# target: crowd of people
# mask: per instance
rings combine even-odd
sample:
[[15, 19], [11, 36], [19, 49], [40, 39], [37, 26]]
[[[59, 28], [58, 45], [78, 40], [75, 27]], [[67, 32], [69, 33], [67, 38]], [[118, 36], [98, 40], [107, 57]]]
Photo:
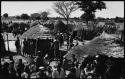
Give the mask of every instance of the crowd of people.
[[[45, 55], [43, 58], [38, 55], [34, 60], [33, 62], [27, 65], [23, 63], [22, 59], [19, 59], [18, 62], [15, 62], [12, 55], [9, 58], [10, 62], [5, 62], [5, 63], [1, 65], [1, 72], [3, 73], [0, 75], [4, 77], [2, 78], [14, 78], [12, 79], [21, 78], [42, 78], [59, 79], [59, 78], [66, 79], [73, 79], [71, 78], [80, 79], [124, 79], [124, 71], [125, 73], [124, 64], [124, 59], [122, 58], [116, 58], [105, 56], [107, 55], [97, 54], [99, 55], [91, 56], [90, 55], [85, 58], [82, 63], [79, 63], [75, 57], [75, 55], [72, 55], [73, 61], [68, 60], [65, 58], [63, 58], [63, 61], [59, 60], [50, 60], [48, 59], [48, 55]], [[56, 64], [51, 64], [52, 62], [56, 62]], [[4, 61], [4, 59], [0, 60], [3, 61]]]

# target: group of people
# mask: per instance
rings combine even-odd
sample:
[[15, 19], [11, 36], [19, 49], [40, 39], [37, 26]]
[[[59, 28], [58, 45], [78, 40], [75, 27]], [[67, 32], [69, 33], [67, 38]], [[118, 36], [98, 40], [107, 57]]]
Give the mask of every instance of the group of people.
[[56, 39], [38, 39], [40, 38], [36, 39], [26, 39], [25, 37], [24, 41], [20, 40], [18, 36], [17, 39], [15, 43], [17, 54], [21, 54], [25, 56], [29, 56], [32, 57], [38, 53], [39, 50], [39, 54], [40, 52], [43, 56], [47, 53], [50, 53], [48, 54], [54, 57], [58, 58], [62, 58], [60, 57], [61, 55], [61, 54], [59, 50], [60, 49], [63, 44], [64, 46], [64, 41], [68, 42], [67, 43], [67, 49], [69, 49], [74, 46], [73, 43], [73, 37], [71, 34], [70, 36], [62, 34], [60, 34], [60, 33], [56, 35], [55, 38]]
[[24, 68], [23, 70], [24, 66], [23, 62], [22, 64], [22, 59], [19, 59], [18, 62], [15, 62], [13, 58], [13, 56], [9, 56], [9, 62], [6, 62], [4, 58], [1, 59], [2, 64], [1, 62], [1, 69], [0, 67], [1, 72], [0, 77], [3, 78], [11, 78], [15, 79], [20, 77], [22, 72], [23, 72]]
[[[48, 39], [40, 41], [38, 38], [39, 42], [36, 43], [36, 39], [35, 41], [31, 40], [27, 40], [25, 39], [23, 43], [23, 55], [27, 54], [31, 55], [31, 58], [35, 54], [36, 50], [36, 45], [37, 45], [39, 45], [37, 48], [38, 54], [37, 52], [37, 56], [34, 60], [33, 63], [28, 64], [30, 65], [25, 65], [22, 61], [22, 59], [19, 59], [18, 63], [14, 62], [13, 58], [12, 57], [8, 58], [11, 60], [11, 64], [6, 62], [2, 65], [1, 69], [3, 76], [7, 77], [8, 76], [11, 78], [60, 78], [69, 79], [73, 78], [80, 79], [115, 79], [115, 78], [119, 79], [123, 79], [124, 76], [123, 75], [124, 72], [123, 63], [122, 59], [116, 60], [118, 59], [108, 58], [107, 56], [99, 55], [93, 56], [95, 57], [89, 56], [87, 58], [86, 57], [82, 63], [79, 63], [75, 57], [75, 55], [72, 55], [73, 61], [68, 60], [61, 55], [59, 48], [64, 42], [64, 36], [61, 34], [59, 34], [55, 40], [56, 41], [48, 40], [51, 42], [49, 43], [44, 42]], [[74, 38], [78, 39], [72, 35], [68, 36], [67, 36], [66, 40], [67, 40], [68, 47], [70, 50], [70, 48], [75, 45], [72, 45], [73, 41]], [[15, 43], [15, 45], [17, 49], [17, 53], [20, 54], [21, 54], [21, 47], [19, 38], [17, 38], [17, 40]], [[51, 62], [55, 61], [54, 58], [60, 59], [61, 60], [56, 60], [57, 64], [58, 65], [50, 66], [50, 64]], [[115, 74], [115, 76], [116, 77], [112, 77], [114, 74]], [[53, 57], [52, 61], [51, 58], [51, 57]], [[114, 61], [114, 63], [111, 62]], [[119, 63], [120, 65], [120, 66], [118, 65]], [[115, 73], [117, 73], [116, 75]]]
[[[14, 79], [19, 78], [52, 78], [50, 79], [55, 78], [53, 79], [57, 78], [61, 78], [65, 79], [63, 78], [69, 79], [75, 77], [75, 73], [74, 72], [76, 68], [75, 67], [79, 68], [78, 67], [77, 65], [76, 67], [74, 62], [77, 60], [75, 59], [73, 63], [72, 61], [72, 67], [67, 70], [71, 72], [67, 75], [66, 73], [66, 69], [67, 69], [65, 65], [67, 64], [64, 64], [68, 61], [65, 59], [62, 61], [60, 60], [56, 61], [50, 60], [48, 59], [48, 55], [45, 55], [43, 58], [38, 55], [32, 62], [33, 63], [27, 64], [26, 64], [21, 60], [23, 59], [18, 59], [18, 61], [14, 61], [13, 56], [10, 56], [9, 58], [10, 62], [6, 62], [4, 59], [0, 60], [4, 62], [1, 67], [0, 70], [1, 68], [2, 75], [1, 73], [0, 77], [5, 78], [10, 78]], [[58, 63], [54, 65], [49, 64], [53, 62], [54, 62]]]
[[[10, 78], [16, 79], [17, 78], [44, 78], [57, 79], [55, 78], [70, 79], [74, 78], [77, 79], [124, 79], [124, 71], [125, 73], [124, 64], [124, 59], [122, 58], [117, 58], [109, 57], [105, 55], [97, 54], [99, 55], [92, 56], [88, 56], [84, 59], [82, 63], [79, 63], [75, 57], [75, 55], [72, 55], [72, 61], [65, 58], [64, 57], [62, 61], [60, 60], [56, 61], [50, 60], [48, 59], [48, 55], [45, 55], [43, 58], [38, 55], [34, 60], [33, 62], [27, 65], [22, 62], [22, 59], [19, 59], [18, 62], [16, 62], [14, 61], [12, 56], [9, 57], [9, 58], [11, 62], [5, 62], [1, 67], [2, 74], [1, 74], [5, 79], [5, 77]], [[54, 62], [57, 64], [52, 64]], [[4, 61], [3, 59], [2, 61]]]

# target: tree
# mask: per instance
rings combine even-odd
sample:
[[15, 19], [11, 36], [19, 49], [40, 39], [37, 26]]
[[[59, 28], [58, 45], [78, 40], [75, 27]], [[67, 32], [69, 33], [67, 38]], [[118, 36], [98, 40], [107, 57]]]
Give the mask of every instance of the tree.
[[87, 22], [94, 19], [95, 15], [93, 14], [87, 13], [83, 13], [85, 14], [82, 14], [80, 18], [83, 20], [87, 21]]
[[21, 19], [29, 19], [31, 17], [27, 14], [22, 14], [21, 17]]
[[66, 31], [65, 26], [65, 24], [60, 20], [59, 20], [55, 22], [54, 27], [54, 31], [55, 33], [60, 32], [65, 32]]
[[8, 13], [4, 13], [6, 14], [3, 14], [3, 17], [7, 18], [8, 17]]
[[19, 27], [19, 23], [12, 23], [8, 26], [12, 29], [12, 34], [13, 32], [14, 36], [17, 36], [19, 33], [19, 29], [18, 31]]
[[22, 18], [21, 17], [17, 15], [15, 18], [18, 19]]
[[8, 30], [9, 28], [7, 23], [3, 22], [2, 21], [1, 28], [1, 32], [8, 32]]
[[97, 20], [100, 21], [104, 21], [106, 19], [102, 17], [98, 17]]
[[54, 10], [60, 15], [64, 18], [65, 18], [65, 19], [67, 22], [68, 25], [69, 18], [72, 12], [76, 11], [78, 8], [75, 2], [73, 1], [59, 1], [53, 4], [56, 6], [54, 6]]
[[41, 18], [39, 13], [34, 13], [32, 14], [31, 14], [30, 18], [31, 16], [31, 20], [32, 19], [40, 20]]
[[124, 19], [120, 17], [116, 16], [115, 18], [115, 22], [124, 22]]
[[45, 21], [49, 19], [48, 17], [49, 13], [49, 12], [44, 11], [44, 12], [39, 13], [41, 14], [41, 19], [45, 20]]
[[[75, 4], [77, 4], [80, 9], [81, 7], [81, 10], [85, 12], [84, 15], [84, 17], [86, 17], [86, 22], [88, 26], [88, 21], [92, 19], [94, 19], [95, 13], [98, 9], [99, 10], [106, 9], [106, 6], [104, 2], [102, 1], [79, 1]], [[86, 14], [87, 16], [87, 17], [85, 16]]]

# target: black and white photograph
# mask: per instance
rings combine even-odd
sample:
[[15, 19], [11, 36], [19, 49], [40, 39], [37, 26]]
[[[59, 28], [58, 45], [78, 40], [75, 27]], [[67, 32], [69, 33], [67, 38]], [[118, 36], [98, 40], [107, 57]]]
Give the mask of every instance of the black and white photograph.
[[0, 42], [0, 56], [1, 60], [0, 67], [0, 79], [34, 79], [38, 78], [43, 79], [125, 79], [125, 75], [124, 44], [124, 1], [100, 1], [83, 0], [79, 1], [1, 1], [1, 22], [0, 33], [1, 31], [0, 37], [1, 41]]

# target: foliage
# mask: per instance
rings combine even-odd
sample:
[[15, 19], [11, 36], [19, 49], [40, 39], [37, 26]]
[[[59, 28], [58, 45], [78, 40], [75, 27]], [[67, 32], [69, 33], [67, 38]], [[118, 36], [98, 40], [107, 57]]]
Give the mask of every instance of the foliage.
[[67, 24], [66, 27], [65, 27], [67, 32], [72, 32], [73, 30], [73, 24]]
[[19, 16], [15, 16], [16, 19], [21, 19], [21, 17]]
[[95, 16], [94, 14], [90, 13], [85, 13], [83, 14], [82, 14], [80, 18], [83, 20], [88, 21], [93, 20]]
[[21, 17], [21, 19], [29, 19], [31, 17], [27, 14], [22, 14]]
[[50, 13], [45, 11], [40, 13], [41, 17], [41, 19], [45, 20], [45, 21], [49, 19], [48, 16], [49, 14]]
[[97, 20], [100, 21], [104, 21], [106, 19], [102, 17], [98, 17]]
[[1, 32], [8, 32], [8, 24], [4, 22], [2, 22], [1, 27]]
[[120, 22], [120, 23], [124, 22], [124, 18], [118, 17], [116, 17], [115, 20], [115, 22]]
[[80, 6], [78, 7], [82, 9], [82, 11], [84, 11], [86, 13], [93, 13], [97, 11], [95, 10], [99, 10], [106, 9], [106, 6], [104, 2], [102, 1], [80, 1], [76, 3]]
[[66, 19], [68, 25], [69, 16], [70, 18], [71, 13], [77, 10], [78, 8], [74, 1], [59, 1], [53, 4], [56, 6], [54, 6], [54, 10], [60, 15]]
[[[29, 24], [27, 23], [16, 23], [16, 22], [8, 24], [3, 22], [2, 25], [2, 31], [4, 32], [11, 33], [15, 34], [13, 35], [16, 36], [20, 34], [22, 34], [29, 28]], [[3, 27], [4, 27], [4, 28], [3, 29]]]
[[61, 20], [57, 20], [59, 21], [55, 22], [54, 27], [54, 32], [56, 33], [61, 32], [65, 32], [66, 30], [65, 25]]
[[3, 17], [7, 18], [8, 17], [8, 13], [4, 13], [6, 14], [3, 14]]
[[[82, 8], [80, 9], [85, 12], [82, 16], [82, 18], [85, 18], [86, 20], [87, 21], [93, 19], [94, 19], [95, 12], [98, 10], [106, 9], [106, 6], [104, 2], [102, 1], [78, 1], [76, 4], [80, 7], [78, 8]], [[86, 16], [87, 16], [87, 17], [86, 18]]]
[[41, 18], [39, 13], [34, 13], [32, 14], [31, 14], [30, 18], [31, 16], [31, 20], [32, 19], [40, 20]]

